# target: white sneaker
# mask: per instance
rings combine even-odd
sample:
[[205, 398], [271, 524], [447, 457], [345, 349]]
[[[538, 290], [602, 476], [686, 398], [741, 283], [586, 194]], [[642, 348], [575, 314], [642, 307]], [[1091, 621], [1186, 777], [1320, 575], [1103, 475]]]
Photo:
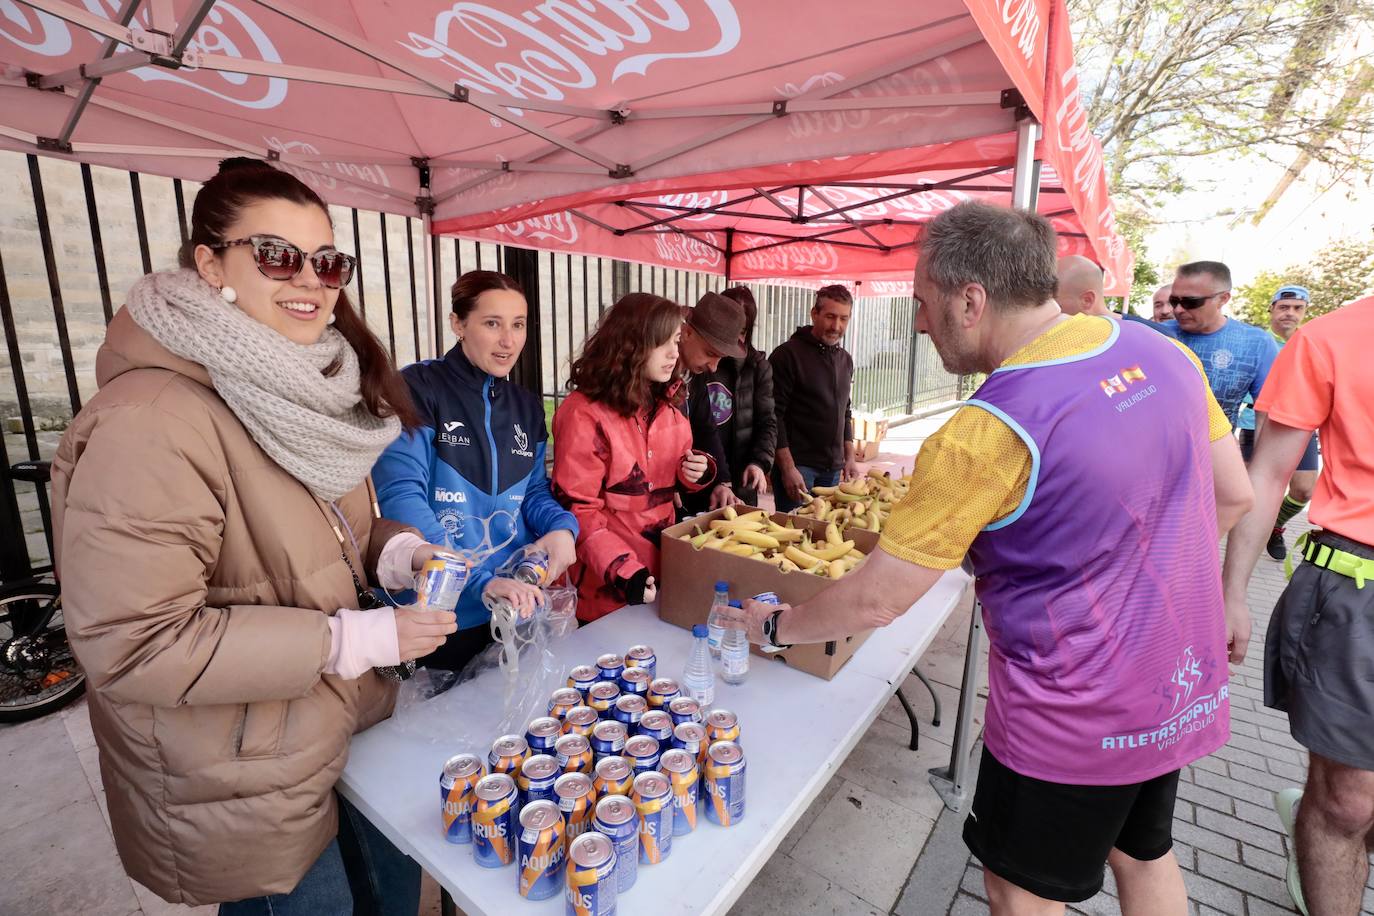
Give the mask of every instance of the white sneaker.
[[1303, 794], [1303, 790], [1296, 788], [1288, 788], [1275, 792], [1274, 803], [1281, 823], [1288, 836], [1288, 846], [1289, 850], [1287, 874], [1287, 888], [1294, 904], [1303, 916], [1308, 916], [1301, 885], [1296, 851], [1295, 828], [1297, 808]]

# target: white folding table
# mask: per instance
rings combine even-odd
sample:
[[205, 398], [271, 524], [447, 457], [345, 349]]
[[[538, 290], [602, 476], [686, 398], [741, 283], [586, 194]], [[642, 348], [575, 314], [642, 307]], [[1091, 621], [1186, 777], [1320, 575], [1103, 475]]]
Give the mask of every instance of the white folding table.
[[[954, 610], [970, 579], [961, 570], [950, 571], [899, 620], [872, 635], [830, 682], [755, 656], [745, 685], [731, 686], [717, 680], [715, 705], [738, 712], [747, 767], [747, 814], [738, 825], [724, 829], [702, 819], [695, 833], [675, 838], [669, 859], [655, 866], [640, 866], [638, 883], [620, 898], [622, 913], [717, 914], [733, 904], [864, 734]], [[450, 737], [472, 731], [471, 724], [500, 703], [501, 682], [493, 671], [422, 705], [422, 711], [379, 724], [354, 738], [339, 790], [400, 848], [432, 875], [468, 915], [525, 913], [546, 916], [564, 913], [562, 896], [540, 902], [523, 901], [516, 893], [516, 868], [487, 869], [474, 863], [470, 846], [448, 844], [440, 828], [438, 777], [445, 759], [461, 750]], [[655, 647], [660, 675], [680, 676], [692, 642], [687, 631], [659, 620], [654, 606], [627, 607], [555, 641], [555, 650], [563, 670], [641, 642]]]

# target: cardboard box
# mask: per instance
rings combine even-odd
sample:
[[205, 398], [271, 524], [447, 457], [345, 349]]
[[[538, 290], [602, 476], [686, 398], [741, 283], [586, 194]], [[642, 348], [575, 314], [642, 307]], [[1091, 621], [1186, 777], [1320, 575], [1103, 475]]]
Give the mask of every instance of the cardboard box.
[[887, 434], [889, 421], [884, 418], [875, 418], [861, 417], [854, 419], [854, 436], [855, 456], [858, 461], [871, 461], [878, 455], [881, 443]]
[[880, 443], [873, 441], [855, 440], [854, 447], [855, 460], [861, 462], [872, 462], [877, 456], [880, 449]]
[[[660, 619], [685, 628], [707, 621], [716, 580], [729, 581], [732, 598], [739, 599], [772, 590], [783, 602], [792, 605], [812, 599], [837, 581], [802, 572], [784, 573], [774, 565], [756, 559], [731, 555], [716, 550], [698, 549], [679, 537], [699, 526], [704, 531], [710, 521], [723, 517], [723, 509], [689, 519], [664, 531], [661, 544], [661, 581], [658, 598]], [[834, 676], [872, 631], [867, 630], [842, 640], [818, 644], [797, 645], [781, 653], [763, 653], [755, 646], [756, 661], [773, 660], [828, 680]], [[824, 540], [825, 524], [818, 520], [776, 513], [770, 517], [781, 525], [791, 520], [795, 527], [810, 529], [814, 540]], [[844, 535], [855, 542], [855, 547], [867, 555], [877, 548], [877, 533], [853, 529]], [[739, 514], [758, 510], [737, 505]]]

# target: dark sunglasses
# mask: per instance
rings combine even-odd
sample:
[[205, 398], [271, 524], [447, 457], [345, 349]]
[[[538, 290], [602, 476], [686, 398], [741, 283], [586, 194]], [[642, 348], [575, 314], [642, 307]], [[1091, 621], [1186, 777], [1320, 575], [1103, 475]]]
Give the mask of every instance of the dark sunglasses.
[[247, 244], [252, 247], [254, 260], [259, 271], [264, 277], [276, 281], [286, 281], [298, 276], [308, 259], [317, 277], [325, 287], [336, 289], [346, 286], [352, 277], [356, 259], [331, 247], [323, 247], [308, 255], [297, 246], [278, 237], [266, 235], [254, 235], [247, 238], [229, 240], [208, 246], [214, 251]]
[[1204, 296], [1180, 296], [1172, 295], [1168, 297], [1168, 302], [1171, 307], [1177, 307], [1181, 306], [1186, 309], [1191, 310], [1199, 308], [1209, 300], [1230, 290], [1225, 290]]

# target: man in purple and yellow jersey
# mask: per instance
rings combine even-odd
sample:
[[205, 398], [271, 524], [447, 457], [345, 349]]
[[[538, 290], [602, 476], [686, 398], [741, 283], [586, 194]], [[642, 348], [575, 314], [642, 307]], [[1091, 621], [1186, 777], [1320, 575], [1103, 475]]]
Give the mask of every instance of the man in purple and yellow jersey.
[[948, 372], [990, 374], [975, 396], [922, 446], [910, 492], [892, 512], [876, 552], [814, 601], [791, 608], [746, 602], [740, 618], [755, 642], [777, 645], [826, 641], [887, 624], [905, 612], [947, 571], [970, 559], [989, 637], [989, 697], [984, 754], [964, 839], [982, 862], [993, 914], [1063, 913], [1063, 904], [1090, 899], [1102, 888], [1105, 864], [1112, 866], [1124, 912], [1186, 914], [1186, 892], [1172, 848], [1171, 824], [1180, 768], [1220, 747], [1229, 738], [1228, 648], [1217, 541], [1253, 500], [1239, 451], [1195, 358], [1176, 342], [1134, 323], [1087, 315], [1065, 316], [1054, 299], [1056, 235], [1043, 216], [966, 202], [930, 221], [923, 236], [915, 281], [919, 331], [929, 334]]

